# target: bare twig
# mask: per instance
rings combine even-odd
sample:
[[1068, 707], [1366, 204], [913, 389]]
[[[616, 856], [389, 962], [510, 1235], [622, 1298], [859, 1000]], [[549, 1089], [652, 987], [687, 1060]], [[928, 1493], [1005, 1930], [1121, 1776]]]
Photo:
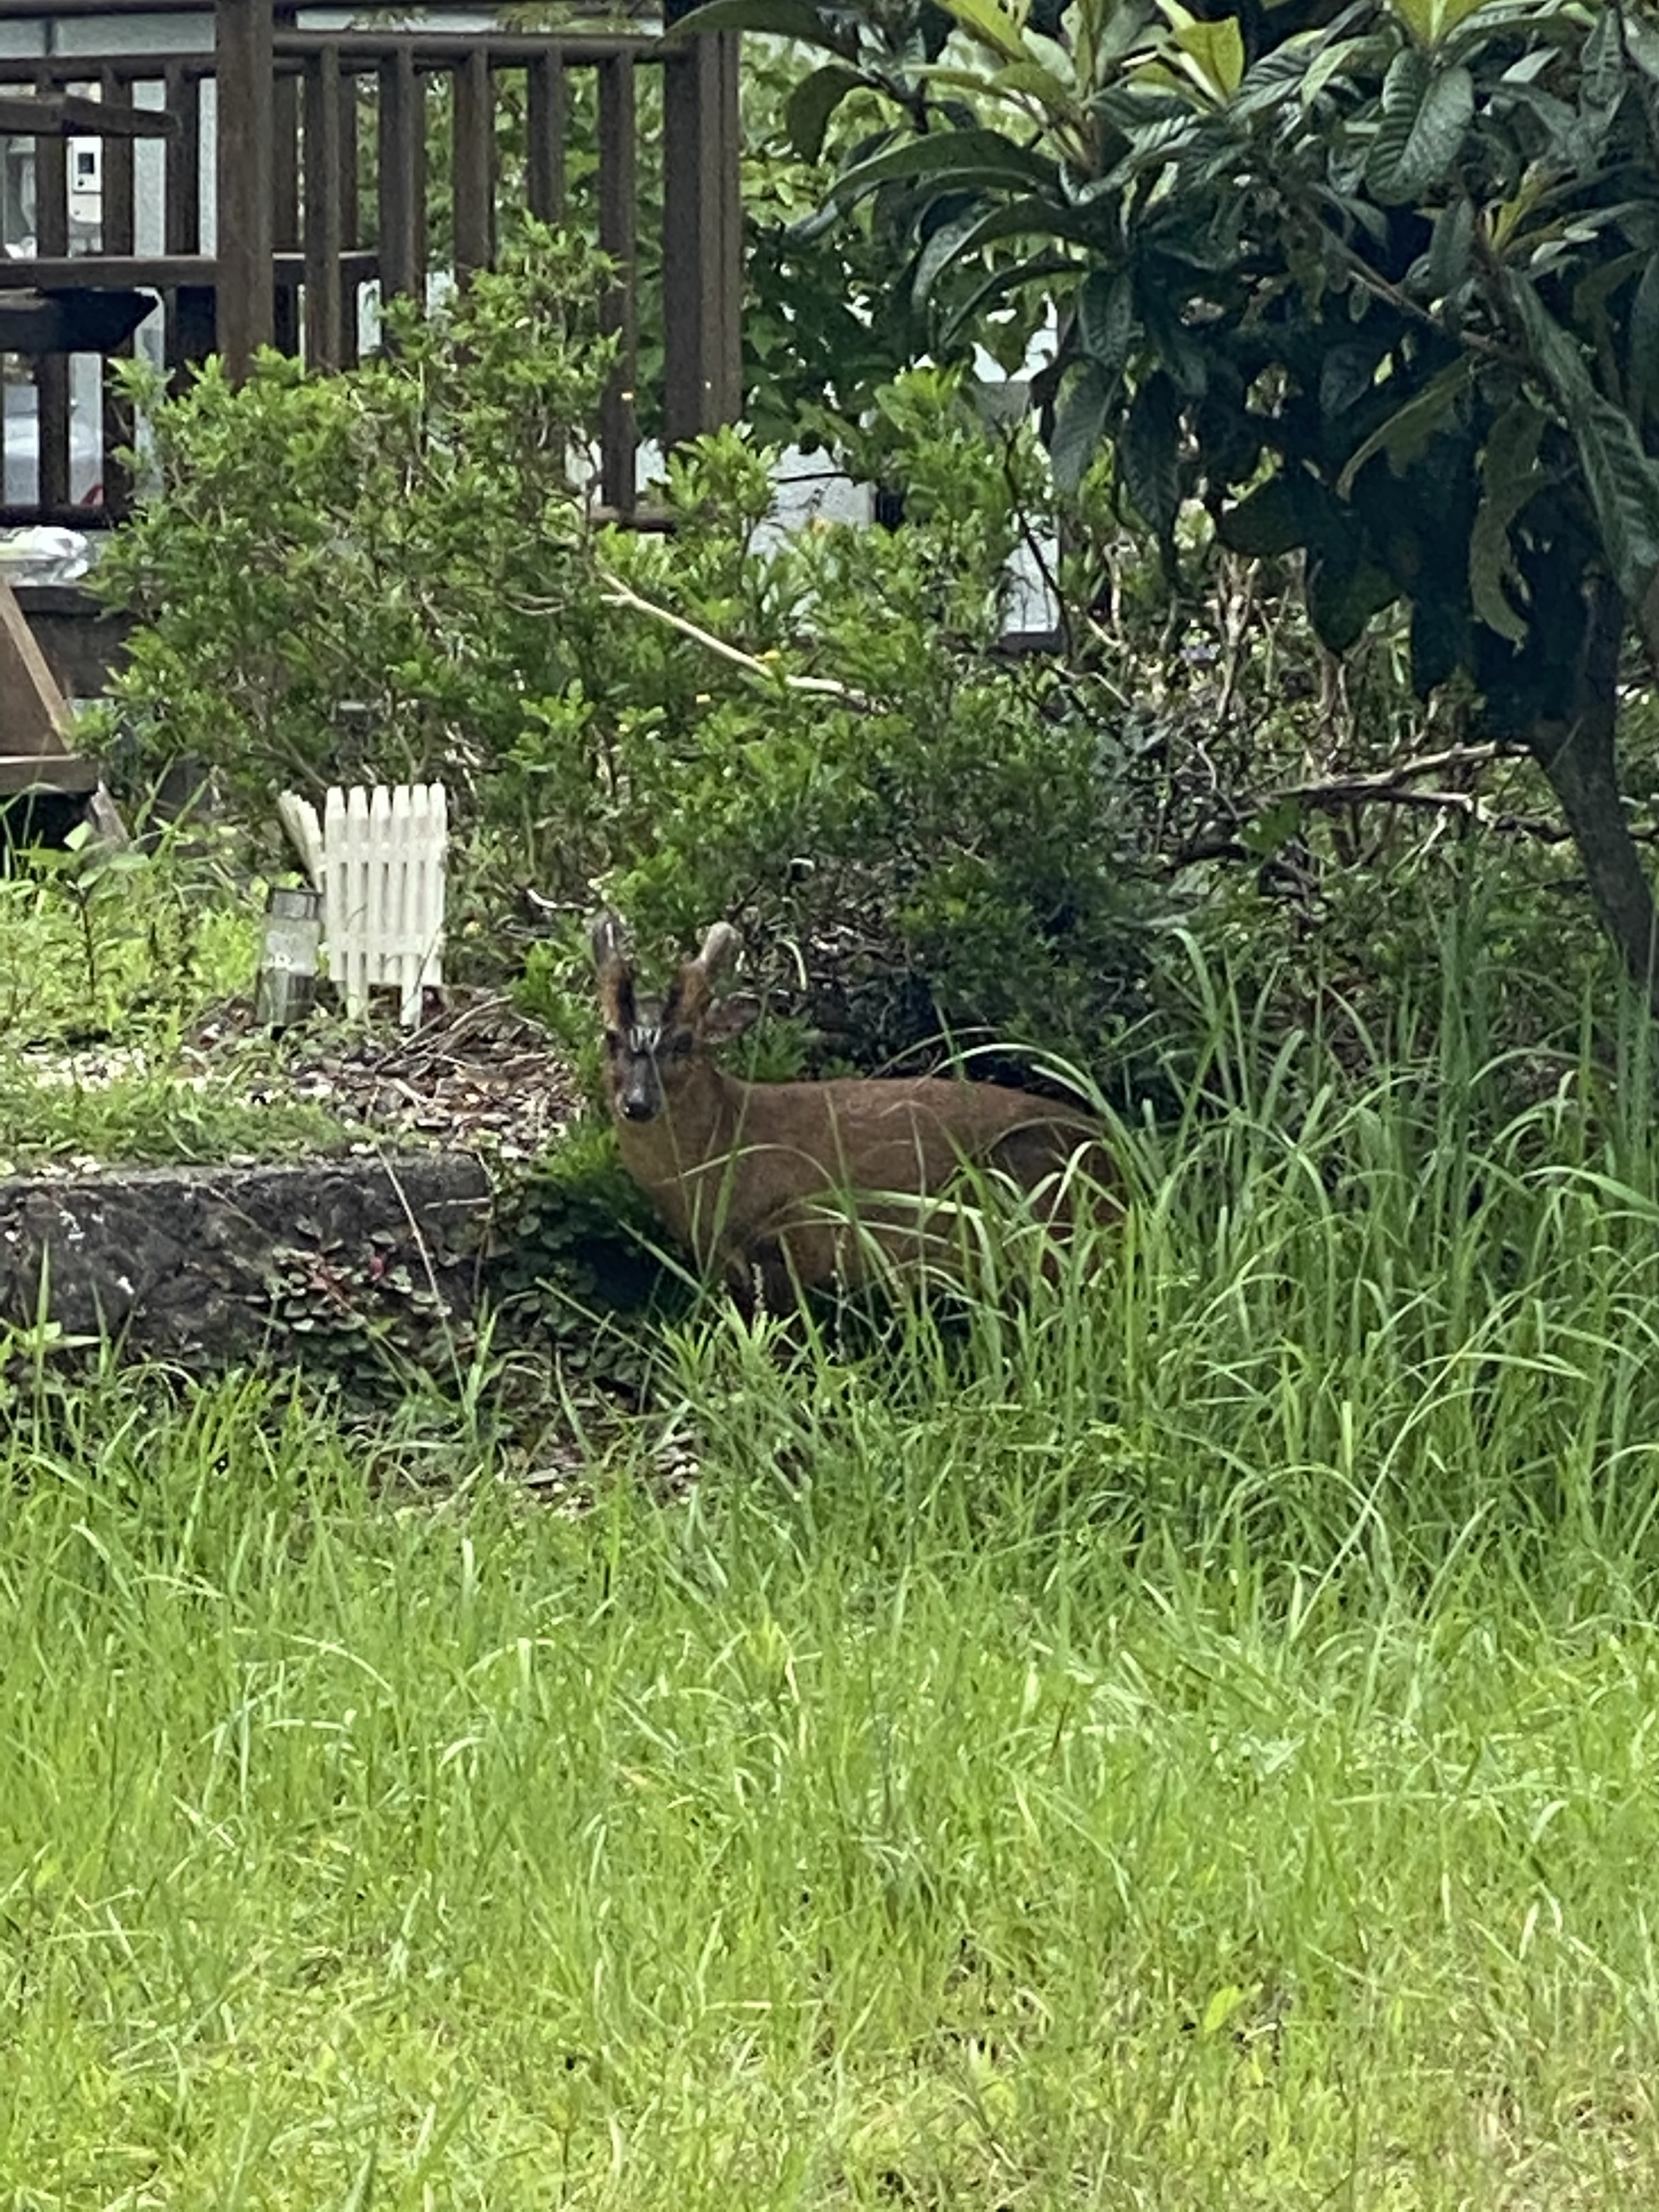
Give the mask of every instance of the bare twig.
[[[1410, 759], [1379, 772], [1335, 776], [1279, 787], [1240, 800], [1232, 810], [1234, 823], [1244, 822], [1287, 802], [1316, 811], [1338, 811], [1374, 803], [1408, 807], [1459, 816], [1486, 829], [1524, 836], [1544, 843], [1570, 842], [1571, 834], [1564, 825], [1547, 817], [1505, 811], [1474, 791], [1423, 785], [1421, 779], [1483, 766], [1511, 755], [1511, 749], [1495, 744], [1454, 746]], [[1214, 830], [1178, 849], [1164, 864], [1171, 871], [1212, 858], [1261, 860], [1231, 828]]]
[[[1415, 757], [1380, 771], [1329, 777], [1279, 787], [1266, 795], [1259, 804], [1267, 806], [1287, 799], [1316, 806], [1363, 803], [1371, 799], [1397, 799], [1414, 804], [1425, 795], [1411, 787], [1421, 778], [1488, 764], [1503, 755], [1507, 749], [1491, 743], [1476, 745], [1456, 744], [1432, 753]], [[1440, 800], [1462, 807], [1474, 794], [1454, 792], [1437, 794]]]
[[597, 572], [605, 588], [606, 604], [622, 606], [660, 623], [769, 687], [780, 686], [800, 693], [833, 698], [860, 712], [873, 712], [873, 703], [866, 695], [833, 678], [793, 674], [721, 639], [677, 613], [642, 597], [614, 574], [600, 567]]

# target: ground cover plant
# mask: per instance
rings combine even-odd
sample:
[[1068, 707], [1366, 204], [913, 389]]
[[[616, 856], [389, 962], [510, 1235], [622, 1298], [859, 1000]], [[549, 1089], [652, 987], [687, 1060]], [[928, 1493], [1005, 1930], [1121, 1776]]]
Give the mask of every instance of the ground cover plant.
[[345, 1140], [340, 1124], [320, 1107], [283, 1094], [268, 1037], [186, 1065], [181, 1049], [191, 1031], [216, 1006], [251, 995], [258, 957], [260, 885], [224, 863], [210, 839], [165, 836], [155, 848], [106, 848], [77, 830], [66, 848], [28, 848], [8, 854], [8, 872], [0, 877], [0, 1171], [61, 1159], [162, 1163], [331, 1150]]
[[[522, 1380], [479, 1367], [374, 1429], [289, 1384], [110, 1373], [64, 1389], [47, 1353], [13, 1346], [1, 1443], [0, 2031], [7, 2050], [0, 2186], [17, 2206], [805, 2205], [1638, 2207], [1659, 2186], [1650, 1872], [1658, 1818], [1655, 1299], [1659, 1205], [1640, 1021], [1622, 1029], [1617, 1084], [1589, 1047], [1516, 1089], [1479, 1042], [1480, 975], [1447, 951], [1445, 996], [1340, 1062], [1320, 1036], [1264, 1055], [1260, 1006], [1200, 976], [1214, 1018], [1185, 1117], [1116, 1134], [1139, 1201], [1124, 1236], [1077, 1252], [1064, 1283], [988, 1281], [945, 1318], [901, 1312], [871, 1340], [754, 1332], [718, 1306], [667, 1332], [644, 1413], [577, 1442], [582, 1511], [551, 1510], [523, 1483]], [[696, 1480], [665, 1502], [659, 1470], [677, 1457]]]

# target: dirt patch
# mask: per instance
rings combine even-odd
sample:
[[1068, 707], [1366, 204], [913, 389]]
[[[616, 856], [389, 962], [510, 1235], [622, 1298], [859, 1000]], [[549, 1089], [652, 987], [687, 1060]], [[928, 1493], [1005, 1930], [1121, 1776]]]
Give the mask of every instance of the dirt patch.
[[[416, 1031], [321, 1023], [295, 1036], [280, 1066], [249, 1086], [255, 1100], [282, 1096], [318, 1104], [347, 1125], [406, 1146], [458, 1148], [509, 1163], [532, 1160], [547, 1151], [576, 1115], [580, 1103], [574, 1079], [544, 1030], [501, 994], [448, 990], [441, 1005], [432, 1002]], [[227, 1048], [255, 1036], [251, 1004], [240, 1001], [216, 1011], [190, 1037], [182, 1054], [185, 1078], [210, 1070]]]

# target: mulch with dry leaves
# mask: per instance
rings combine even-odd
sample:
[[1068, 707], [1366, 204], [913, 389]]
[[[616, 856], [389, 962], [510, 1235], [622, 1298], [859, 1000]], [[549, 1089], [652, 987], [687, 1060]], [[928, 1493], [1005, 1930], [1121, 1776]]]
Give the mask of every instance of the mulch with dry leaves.
[[[375, 1140], [476, 1152], [507, 1163], [530, 1160], [546, 1152], [577, 1115], [580, 1102], [574, 1078], [544, 1029], [501, 994], [448, 988], [441, 998], [429, 993], [420, 1027], [410, 1032], [382, 1021], [367, 1024], [322, 1018], [289, 1034], [277, 1060], [250, 1082], [248, 1096], [256, 1103], [283, 1097], [314, 1104]], [[256, 1036], [251, 1003], [240, 1000], [217, 1010], [192, 1033], [181, 1054], [184, 1073], [205, 1073]]]

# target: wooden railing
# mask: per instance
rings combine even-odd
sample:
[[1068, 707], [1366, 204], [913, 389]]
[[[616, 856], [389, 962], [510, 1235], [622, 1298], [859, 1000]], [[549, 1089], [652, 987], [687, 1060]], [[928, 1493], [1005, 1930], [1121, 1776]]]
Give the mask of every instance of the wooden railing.
[[[736, 39], [627, 27], [590, 32], [398, 28], [319, 31], [271, 0], [216, 0], [212, 52], [0, 56], [0, 86], [47, 95], [90, 83], [139, 136], [162, 136], [159, 251], [137, 251], [139, 203], [133, 135], [104, 135], [98, 249], [71, 252], [66, 135], [35, 137], [36, 254], [0, 261], [0, 341], [33, 353], [39, 442], [37, 498], [0, 507], [0, 525], [38, 520], [90, 526], [120, 518], [131, 497], [113, 453], [131, 434], [106, 371], [101, 489], [91, 506], [70, 501], [70, 353], [131, 350], [131, 337], [108, 343], [112, 294], [129, 295], [135, 318], [152, 295], [165, 307], [164, 362], [177, 373], [215, 350], [240, 376], [260, 346], [274, 343], [325, 368], [356, 360], [362, 287], [421, 297], [434, 266], [465, 276], [489, 264], [512, 207], [586, 228], [615, 262], [617, 279], [604, 310], [620, 350], [600, 422], [602, 497], [623, 516], [634, 511], [641, 399], [648, 401], [652, 428], [669, 444], [733, 418], [739, 409], [741, 260]], [[0, 0], [0, 22], [51, 21], [66, 17], [208, 15], [179, 0]], [[660, 161], [660, 239], [641, 239], [644, 165]], [[428, 125], [447, 107], [447, 185], [428, 177]], [[512, 114], [513, 173], [505, 176], [498, 123]], [[647, 339], [660, 382], [642, 394], [639, 373]], [[215, 222], [208, 233], [202, 183], [210, 161]], [[646, 72], [660, 73], [651, 87], [651, 130], [641, 128]], [[44, 349], [26, 337], [33, 329], [58, 342]]]

